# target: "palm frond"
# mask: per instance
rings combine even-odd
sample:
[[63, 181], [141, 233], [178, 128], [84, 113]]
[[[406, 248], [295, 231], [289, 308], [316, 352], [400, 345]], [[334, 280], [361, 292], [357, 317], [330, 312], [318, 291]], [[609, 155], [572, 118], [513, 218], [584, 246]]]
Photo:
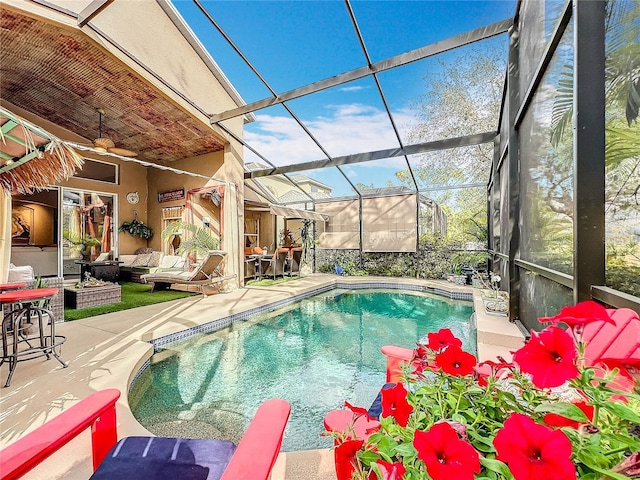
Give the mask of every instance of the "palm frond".
[[220, 240], [212, 235], [210, 230], [204, 227], [200, 227], [192, 223], [180, 221], [176, 221], [170, 223], [161, 233], [162, 240], [165, 242], [170, 240], [173, 235], [182, 235], [181, 243], [175, 252], [179, 255], [186, 253], [195, 253], [198, 255], [205, 255], [208, 251], [217, 249], [220, 244]]

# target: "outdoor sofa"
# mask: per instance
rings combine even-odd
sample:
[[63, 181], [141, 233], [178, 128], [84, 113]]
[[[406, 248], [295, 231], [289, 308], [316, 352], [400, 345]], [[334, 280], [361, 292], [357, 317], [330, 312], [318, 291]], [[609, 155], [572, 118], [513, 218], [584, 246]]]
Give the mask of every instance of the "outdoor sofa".
[[132, 255], [120, 255], [118, 260], [124, 263], [120, 263], [120, 280], [129, 281], [139, 283], [144, 283], [140, 276], [155, 273], [179, 273], [185, 271], [185, 258], [174, 255], [166, 255], [161, 252], [153, 251], [150, 253], [140, 253]]

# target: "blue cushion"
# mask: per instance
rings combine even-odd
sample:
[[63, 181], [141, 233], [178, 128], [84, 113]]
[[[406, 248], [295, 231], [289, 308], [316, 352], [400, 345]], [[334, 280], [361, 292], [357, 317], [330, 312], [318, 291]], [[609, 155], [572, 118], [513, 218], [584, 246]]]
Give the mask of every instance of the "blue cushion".
[[382, 390], [395, 387], [396, 383], [386, 383], [382, 388], [376, 397], [374, 401], [368, 410], [368, 415], [373, 418], [378, 418], [382, 412], [382, 407], [381, 403], [382, 395]]
[[92, 476], [90, 480], [105, 480], [109, 479], [130, 480], [172, 480], [176, 479], [185, 480], [219, 480], [236, 448], [232, 442], [217, 440], [182, 439], [155, 437], [125, 437], [114, 446]]

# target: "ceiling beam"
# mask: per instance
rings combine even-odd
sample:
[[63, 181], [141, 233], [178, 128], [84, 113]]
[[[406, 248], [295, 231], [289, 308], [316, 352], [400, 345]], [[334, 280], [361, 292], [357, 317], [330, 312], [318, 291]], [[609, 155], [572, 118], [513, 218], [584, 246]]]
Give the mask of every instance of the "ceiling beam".
[[78, 15], [77, 20], [77, 25], [81, 28], [85, 25], [90, 21], [112, 2], [114, 0], [93, 0], [90, 4], [85, 7]]
[[20, 166], [34, 158], [39, 157], [37, 156], [41, 154], [39, 150], [32, 150], [31, 152], [21, 157], [17, 160], [12, 162], [13, 163], [8, 163], [0, 167], [0, 173], [4, 173], [15, 168]]
[[507, 32], [513, 23], [513, 19], [509, 18], [504, 20], [442, 40], [396, 56], [362, 67], [298, 88], [211, 116], [211, 122], [216, 123], [288, 101], [356, 80], [420, 60], [469, 44]]
[[361, 163], [370, 161], [409, 155], [413, 155], [428, 152], [456, 148], [493, 142], [498, 132], [486, 132], [484, 133], [428, 142], [391, 149], [374, 151], [343, 156], [335, 157], [331, 159], [318, 160], [291, 165], [247, 172], [245, 172], [245, 178], [252, 178], [289, 173], [335, 166]]
[[10, 131], [16, 126], [19, 124], [15, 121], [16, 120], [10, 119], [8, 121], [4, 123], [1, 127], [2, 134], [6, 134]]

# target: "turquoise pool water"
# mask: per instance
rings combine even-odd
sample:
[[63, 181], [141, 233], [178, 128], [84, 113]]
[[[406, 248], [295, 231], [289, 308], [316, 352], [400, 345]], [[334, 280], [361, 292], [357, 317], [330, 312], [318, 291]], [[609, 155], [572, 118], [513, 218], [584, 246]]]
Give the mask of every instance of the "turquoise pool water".
[[385, 381], [385, 360], [379, 349], [385, 344], [410, 346], [429, 332], [448, 327], [462, 340], [467, 351], [475, 352], [476, 339], [469, 323], [472, 307], [470, 302], [452, 301], [427, 293], [375, 290], [333, 290], [244, 322], [238, 322], [225, 329], [209, 334], [196, 336], [154, 356], [150, 368], [146, 369], [130, 393], [130, 403], [134, 414], [140, 423], [156, 435], [198, 438], [223, 438], [237, 442], [261, 402], [272, 397], [284, 398], [291, 403], [292, 412], [283, 443], [283, 451], [330, 447], [332, 443], [330, 438], [318, 436], [323, 430], [322, 419], [329, 410], [342, 407], [344, 401], [368, 407]]

